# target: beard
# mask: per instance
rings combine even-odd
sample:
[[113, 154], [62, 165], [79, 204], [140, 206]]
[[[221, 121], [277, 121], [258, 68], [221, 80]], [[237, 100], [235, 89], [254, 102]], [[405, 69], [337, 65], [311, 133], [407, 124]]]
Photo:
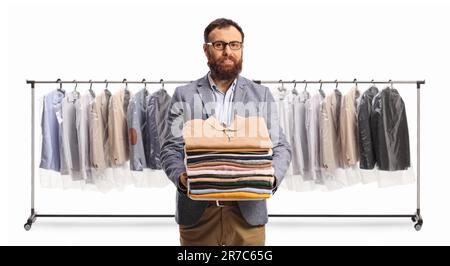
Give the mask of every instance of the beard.
[[[239, 61], [233, 57], [231, 56], [220, 57], [219, 59], [215, 59], [210, 55], [208, 53], [208, 63], [207, 63], [210, 69], [212, 77], [219, 80], [233, 80], [238, 76], [242, 69], [242, 61], [243, 63], [242, 56]], [[226, 59], [233, 61], [234, 64], [231, 66], [225, 66], [222, 64]]]

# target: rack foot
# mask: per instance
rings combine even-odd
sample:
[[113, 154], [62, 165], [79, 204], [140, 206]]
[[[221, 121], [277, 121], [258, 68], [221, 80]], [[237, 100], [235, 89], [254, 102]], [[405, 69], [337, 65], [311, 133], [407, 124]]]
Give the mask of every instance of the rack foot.
[[420, 210], [417, 210], [416, 214], [415, 215], [411, 217], [412, 221], [415, 223], [414, 226], [414, 227], [416, 231], [420, 231], [422, 227], [423, 223], [423, 220], [420, 214]]
[[27, 220], [28, 221], [24, 224], [24, 228], [27, 232], [28, 231], [31, 229], [32, 225], [36, 220], [36, 214], [34, 210], [32, 208], [31, 213], [31, 214]]

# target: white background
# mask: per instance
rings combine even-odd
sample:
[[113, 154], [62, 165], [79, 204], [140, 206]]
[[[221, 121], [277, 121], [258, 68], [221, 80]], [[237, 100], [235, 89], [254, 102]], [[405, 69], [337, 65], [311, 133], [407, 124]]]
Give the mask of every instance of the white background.
[[[300, 3], [281, 1], [217, 1], [170, 1], [147, 3], [143, 1], [67, 1], [64, 5], [58, 1], [10, 1], [1, 7], [2, 47], [3, 86], [1, 145], [2, 149], [0, 211], [0, 244], [13, 245], [178, 245], [178, 228], [173, 218], [137, 219], [61, 219], [39, 218], [31, 231], [25, 232], [23, 225], [30, 211], [30, 86], [25, 84], [25, 79], [48, 80], [86, 80], [90, 79], [129, 80], [160, 80], [192, 80], [203, 76], [208, 70], [202, 48], [204, 28], [215, 18], [226, 17], [238, 21], [245, 33], [244, 65], [242, 75], [252, 79], [323, 80], [372, 80], [410, 80], [425, 79], [421, 101], [421, 205], [425, 225], [418, 233], [409, 219], [353, 219], [271, 218], [267, 227], [267, 245], [433, 245], [450, 244], [449, 207], [450, 177], [448, 173], [448, 86], [450, 54], [449, 47], [450, 6], [442, 1], [343, 1], [308, 1]], [[269, 202], [269, 213], [413, 213], [416, 207], [415, 186], [410, 185], [379, 189], [374, 185], [359, 185], [334, 192], [291, 192], [281, 188]], [[104, 193], [90, 191], [37, 189], [36, 208], [39, 213], [112, 213], [173, 214], [175, 209], [175, 189], [171, 185], [157, 189], [140, 189], [129, 187], [122, 192], [115, 191]], [[413, 86], [397, 86], [406, 102], [413, 160], [416, 166], [416, 91]], [[37, 90], [40, 95], [56, 87], [42, 85]], [[37, 111], [36, 136], [39, 137], [39, 115]], [[86, 90], [88, 86], [79, 85], [78, 90]], [[335, 85], [328, 85], [324, 90], [332, 90]], [[136, 92], [141, 87], [129, 85]], [[99, 84], [93, 90], [103, 89]]]

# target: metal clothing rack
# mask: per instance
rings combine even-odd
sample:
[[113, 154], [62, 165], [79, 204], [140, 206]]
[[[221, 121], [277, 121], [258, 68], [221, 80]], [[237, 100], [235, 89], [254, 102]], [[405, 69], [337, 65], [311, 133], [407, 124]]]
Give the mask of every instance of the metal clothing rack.
[[[409, 218], [415, 223], [414, 228], [418, 231], [422, 228], [423, 220], [420, 211], [420, 89], [422, 84], [425, 84], [425, 80], [412, 80], [360, 81], [355, 80], [341, 81], [336, 80], [332, 81], [313, 80], [309, 81], [305, 80], [301, 81], [294, 80], [290, 81], [286, 80], [253, 80], [259, 84], [325, 84], [359, 84], [416, 84], [417, 92], [417, 160], [416, 200], [417, 206], [415, 213], [405, 214], [269, 214], [269, 217], [311, 217], [334, 218], [398, 218], [400, 217]], [[193, 81], [165, 81], [162, 79], [159, 81], [147, 81], [144, 79], [141, 81], [128, 81], [125, 79], [121, 81], [91, 81], [93, 80], [85, 81], [64, 81], [59, 79], [55, 81], [48, 81], [26, 80], [26, 83], [31, 85], [31, 180], [31, 213], [24, 226], [25, 230], [30, 230], [32, 225], [38, 217], [60, 217], [58, 218], [69, 217], [110, 218], [154, 218], [175, 217], [171, 214], [41, 214], [36, 212], [35, 207], [35, 113], [35, 94], [36, 84], [44, 84], [59, 83], [61, 87], [63, 83], [75, 84], [84, 83], [92, 84], [95, 83], [102, 83], [107, 85], [108, 83], [135, 84], [186, 84]]]

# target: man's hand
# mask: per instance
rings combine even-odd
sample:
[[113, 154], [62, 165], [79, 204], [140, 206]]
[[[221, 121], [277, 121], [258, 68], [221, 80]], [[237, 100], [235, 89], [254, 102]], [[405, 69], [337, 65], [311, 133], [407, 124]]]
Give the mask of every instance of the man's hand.
[[187, 177], [188, 177], [186, 172], [185, 172], [181, 174], [180, 177], [180, 181], [182, 185], [186, 188], [187, 188]]

